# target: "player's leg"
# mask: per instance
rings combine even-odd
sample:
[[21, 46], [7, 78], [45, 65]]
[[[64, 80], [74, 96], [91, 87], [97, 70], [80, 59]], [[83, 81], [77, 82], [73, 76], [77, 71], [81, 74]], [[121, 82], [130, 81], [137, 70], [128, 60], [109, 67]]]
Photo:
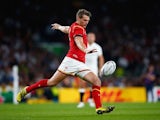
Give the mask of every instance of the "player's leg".
[[[93, 100], [92, 93], [92, 88], [90, 88], [90, 95], [88, 99], [89, 106], [91, 107], [95, 107], [95, 104]], [[89, 85], [89, 87], [90, 87], [90, 86]]]
[[21, 102], [21, 101], [27, 93], [28, 93], [39, 88], [46, 87], [54, 86], [58, 84], [60, 82], [65, 78], [67, 77], [67, 75], [57, 70], [54, 74], [50, 79], [44, 79], [40, 80], [37, 82], [29, 86], [27, 86], [20, 91], [17, 96], [17, 101], [20, 102]]
[[98, 108], [102, 106], [100, 98], [100, 90], [101, 82], [99, 78], [92, 72], [90, 72], [86, 74], [83, 78], [83, 79], [92, 84], [92, 95], [96, 105], [96, 108]]
[[114, 109], [114, 106], [110, 106], [106, 108], [103, 108], [102, 105], [100, 97], [100, 93], [101, 83], [100, 79], [92, 72], [87, 73], [84, 77], [83, 75], [83, 79], [87, 81], [92, 84], [92, 96], [94, 100], [97, 114], [109, 113], [110, 112]]
[[75, 78], [78, 79], [79, 87], [80, 100], [78, 101], [80, 101], [77, 106], [77, 108], [81, 108], [85, 106], [83, 99], [86, 87], [86, 82], [82, 80], [78, 77]]

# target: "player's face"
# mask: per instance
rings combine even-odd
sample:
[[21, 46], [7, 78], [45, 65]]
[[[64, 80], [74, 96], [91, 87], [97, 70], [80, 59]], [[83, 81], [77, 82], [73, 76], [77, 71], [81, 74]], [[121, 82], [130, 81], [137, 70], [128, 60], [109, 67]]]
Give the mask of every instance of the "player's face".
[[79, 23], [82, 27], [86, 28], [90, 20], [90, 17], [86, 15], [82, 15], [84, 16], [81, 18], [79, 18]]
[[93, 44], [91, 43], [95, 42], [95, 40], [96, 38], [94, 33], [88, 33], [87, 36], [89, 44]]

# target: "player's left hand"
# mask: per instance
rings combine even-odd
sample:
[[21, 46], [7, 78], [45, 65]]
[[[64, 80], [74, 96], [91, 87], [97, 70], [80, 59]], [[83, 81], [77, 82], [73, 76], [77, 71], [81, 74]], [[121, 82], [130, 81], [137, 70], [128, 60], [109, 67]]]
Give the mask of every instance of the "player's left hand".
[[51, 24], [53, 30], [58, 30], [61, 25], [57, 23], [53, 23], [55, 24]]

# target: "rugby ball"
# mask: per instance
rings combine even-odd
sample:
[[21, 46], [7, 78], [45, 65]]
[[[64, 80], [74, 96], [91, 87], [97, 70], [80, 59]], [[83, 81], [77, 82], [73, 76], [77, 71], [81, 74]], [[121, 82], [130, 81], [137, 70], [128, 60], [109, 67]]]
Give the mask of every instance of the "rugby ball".
[[116, 69], [116, 63], [112, 60], [108, 61], [102, 66], [102, 67], [100, 71], [100, 76], [106, 76], [110, 75], [114, 73]]

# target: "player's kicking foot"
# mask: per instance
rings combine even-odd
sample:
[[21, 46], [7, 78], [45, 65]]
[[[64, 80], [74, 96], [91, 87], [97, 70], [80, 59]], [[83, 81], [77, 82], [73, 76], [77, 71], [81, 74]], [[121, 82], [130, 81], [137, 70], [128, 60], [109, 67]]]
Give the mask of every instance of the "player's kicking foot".
[[109, 107], [103, 108], [103, 107], [96, 109], [97, 114], [109, 113], [114, 110], [115, 107], [113, 106], [107, 106]]
[[26, 89], [28, 87], [23, 88], [17, 95], [16, 98], [17, 102], [21, 102], [25, 95], [27, 94]]

